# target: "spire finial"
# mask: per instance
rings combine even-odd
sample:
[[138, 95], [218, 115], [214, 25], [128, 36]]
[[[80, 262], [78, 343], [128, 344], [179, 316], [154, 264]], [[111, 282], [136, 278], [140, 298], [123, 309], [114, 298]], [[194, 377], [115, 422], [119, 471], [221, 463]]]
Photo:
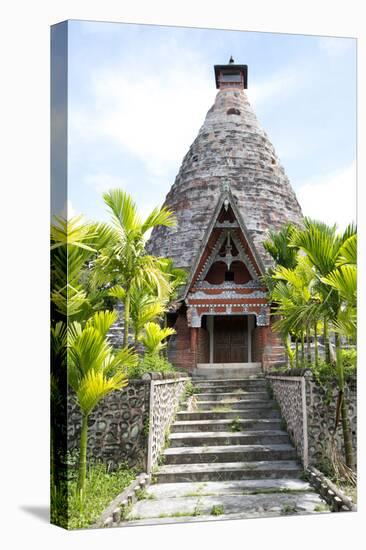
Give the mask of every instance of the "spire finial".
[[234, 60], [231, 54], [229, 61], [229, 64], [233, 64], [234, 62]]

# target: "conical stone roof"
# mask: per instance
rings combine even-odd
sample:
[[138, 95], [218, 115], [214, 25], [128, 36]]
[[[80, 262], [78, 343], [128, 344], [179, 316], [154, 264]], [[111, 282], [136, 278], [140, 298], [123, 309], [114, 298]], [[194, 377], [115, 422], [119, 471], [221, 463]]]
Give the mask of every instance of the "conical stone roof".
[[240, 213], [265, 266], [270, 265], [271, 261], [261, 244], [267, 235], [268, 230], [278, 230], [287, 220], [300, 224], [302, 217], [301, 209], [282, 166], [267, 135], [260, 125], [247, 98], [245, 89], [219, 89], [214, 104], [207, 113], [204, 123], [184, 159], [174, 184], [166, 197], [164, 204], [176, 214], [178, 224], [173, 228], [157, 227], [153, 231], [148, 244], [148, 250], [153, 254], [172, 258], [176, 266], [190, 270], [202, 245], [202, 240], [211, 219], [224, 184], [228, 184], [235, 199]]

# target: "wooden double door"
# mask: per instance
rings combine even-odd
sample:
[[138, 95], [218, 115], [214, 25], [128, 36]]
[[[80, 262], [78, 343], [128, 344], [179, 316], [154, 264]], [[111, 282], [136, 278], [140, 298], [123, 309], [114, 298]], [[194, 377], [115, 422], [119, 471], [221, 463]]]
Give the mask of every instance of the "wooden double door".
[[213, 357], [214, 363], [243, 363], [248, 362], [248, 316], [242, 316], [229, 315], [225, 316], [215, 316], [213, 321], [214, 349]]

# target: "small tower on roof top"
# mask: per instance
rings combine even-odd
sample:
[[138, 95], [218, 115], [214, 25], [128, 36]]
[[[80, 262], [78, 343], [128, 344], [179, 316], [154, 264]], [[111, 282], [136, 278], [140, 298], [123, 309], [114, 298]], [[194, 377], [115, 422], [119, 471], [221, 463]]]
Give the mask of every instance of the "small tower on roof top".
[[247, 79], [248, 69], [247, 65], [239, 65], [235, 64], [233, 57], [231, 56], [228, 64], [224, 65], [215, 65], [214, 68], [215, 72], [216, 88], [220, 89], [232, 88], [247, 89]]

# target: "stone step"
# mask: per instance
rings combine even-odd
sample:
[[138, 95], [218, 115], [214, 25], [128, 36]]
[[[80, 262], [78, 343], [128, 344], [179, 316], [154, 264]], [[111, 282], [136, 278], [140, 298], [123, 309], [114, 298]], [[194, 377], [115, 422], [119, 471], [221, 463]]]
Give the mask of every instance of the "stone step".
[[215, 369], [223, 369], [227, 371], [234, 369], [241, 369], [245, 370], [249, 368], [254, 368], [261, 369], [262, 365], [261, 362], [246, 362], [242, 363], [197, 363], [197, 368], [198, 370], [202, 369], [206, 369], [210, 370]]
[[273, 444], [290, 443], [288, 435], [285, 431], [277, 430], [263, 430], [261, 431], [233, 432], [193, 432], [171, 433], [169, 439], [171, 447], [189, 447], [199, 445], [230, 445]]
[[265, 494], [276, 492], [282, 493], [293, 492], [313, 492], [311, 485], [307, 482], [296, 478], [287, 478], [269, 479], [263, 478], [261, 479], [252, 479], [224, 481], [200, 482], [162, 483], [150, 485], [147, 489], [147, 494], [154, 499], [211, 495], [228, 495]]
[[195, 383], [202, 383], [211, 381], [211, 380], [224, 382], [229, 379], [233, 381], [238, 380], [250, 382], [254, 382], [258, 380], [260, 381], [263, 380], [263, 373], [258, 374], [252, 373], [253, 374], [248, 374], [244, 377], [238, 373], [229, 374], [230, 376], [218, 373], [213, 373], [209, 376], [208, 374], [192, 374], [192, 381]]
[[[253, 514], [263, 517], [267, 514], [274, 515], [283, 515], [312, 513], [316, 512], [316, 507], [323, 503], [320, 497], [313, 491], [300, 494], [281, 493], [242, 495], [216, 495], [166, 498], [157, 500], [149, 499], [138, 501], [129, 516], [130, 520], [136, 519], [140, 521], [146, 519], [170, 519], [185, 518], [187, 522], [192, 518], [211, 516], [218, 520], [224, 513], [228, 520], [232, 515], [236, 516], [239, 509], [242, 517], [254, 517]], [[214, 511], [219, 507], [220, 514], [215, 516]]]
[[[233, 409], [269, 409], [275, 407], [275, 401], [268, 399], [257, 400], [251, 399], [237, 399], [233, 398], [228, 400], [204, 401], [197, 401], [197, 406], [200, 411], [209, 411], [213, 410], [218, 407], [229, 407]], [[180, 407], [182, 411], [187, 410], [188, 403], [183, 403]], [[190, 408], [195, 405], [190, 404]], [[192, 412], [196, 411], [192, 407]]]
[[[170, 430], [172, 433], [181, 432], [198, 432], [202, 431], [205, 432], [209, 431], [222, 432], [232, 431], [231, 428], [233, 425], [232, 419], [214, 419], [210, 420], [190, 420], [175, 421], [172, 425]], [[237, 421], [233, 434], [237, 431], [252, 430], [277, 430], [281, 429], [281, 424], [282, 422], [280, 418], [266, 419], [246, 418], [248, 419], [241, 419], [238, 423]]]
[[264, 373], [248, 373], [244, 376], [238, 372], [230, 373], [230, 377], [227, 373], [216, 372], [209, 375], [208, 373], [197, 373], [193, 372], [191, 376], [194, 382], [208, 381], [212, 379], [224, 381], [228, 378], [233, 379], [244, 379], [249, 381], [252, 380], [262, 379]]
[[159, 467], [155, 475], [157, 483], [163, 483], [195, 481], [220, 481], [229, 480], [265, 478], [292, 478], [300, 475], [302, 470], [299, 464], [295, 461], [269, 461], [235, 462], [211, 463], [190, 464], [164, 465]]
[[221, 410], [200, 411], [200, 410], [190, 412], [186, 411], [178, 411], [176, 415], [176, 421], [187, 420], [199, 420], [222, 419], [246, 419], [265, 418], [263, 419], [272, 418], [280, 418], [280, 414], [278, 410], [274, 408], [266, 409], [247, 408], [243, 409], [233, 409], [226, 412], [222, 407]]
[[174, 447], [166, 449], [163, 454], [165, 464], [183, 464], [216, 463], [228, 462], [232, 463], [236, 461], [245, 462], [272, 460], [296, 460], [296, 452], [292, 445], [288, 444], [281, 444], [277, 445], [235, 445], [213, 446]]
[[270, 400], [268, 393], [263, 391], [253, 391], [251, 392], [240, 389], [240, 391], [232, 392], [233, 391], [223, 392], [207, 392], [207, 390], [203, 393], [199, 393], [195, 394], [197, 401], [213, 401], [211, 400], [220, 401], [224, 401], [229, 399], [238, 398], [242, 398], [254, 400]]
[[252, 385], [244, 384], [240, 384], [236, 385], [232, 383], [230, 384], [220, 384], [203, 386], [202, 384], [195, 385], [198, 395], [201, 393], [242, 393], [240, 392], [251, 393], [260, 392], [262, 393], [267, 392], [266, 385], [261, 383], [259, 384], [250, 384]]
[[236, 390], [241, 387], [244, 390], [265, 390], [267, 386], [267, 382], [264, 380], [249, 380], [245, 381], [240, 379], [239, 381], [231, 380], [220, 381], [214, 380], [206, 381], [194, 382], [194, 385], [197, 390], [206, 389], [214, 390], [219, 391], [228, 391], [227, 387]]

